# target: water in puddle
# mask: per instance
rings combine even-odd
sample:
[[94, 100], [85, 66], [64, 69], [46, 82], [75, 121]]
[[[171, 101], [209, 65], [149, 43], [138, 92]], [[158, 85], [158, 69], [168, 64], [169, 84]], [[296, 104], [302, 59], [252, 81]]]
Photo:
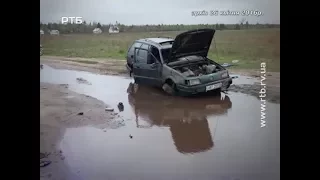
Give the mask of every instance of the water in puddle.
[[[118, 179], [122, 180], [131, 179], [141, 180], [146, 179], [191, 179], [244, 180], [259, 179], [280, 179], [280, 104], [267, 103], [267, 126], [260, 129], [260, 102], [254, 97], [238, 93], [234, 93], [213, 97], [183, 98], [166, 96], [160, 90], [144, 87], [140, 87], [135, 95], [127, 94], [127, 89], [132, 79], [116, 76], [95, 75], [90, 73], [66, 70], [58, 70], [45, 66], [40, 73], [42, 82], [62, 84], [69, 84], [69, 89], [79, 93], [98, 98], [116, 109], [119, 102], [124, 103], [124, 111], [119, 113], [125, 120], [125, 126], [115, 129], [109, 129], [105, 132], [100, 129], [88, 126], [79, 128], [67, 128], [61, 143], [61, 148], [66, 157], [65, 161], [68, 167], [74, 172], [78, 172], [80, 178], [93, 180]], [[80, 84], [75, 80], [80, 77], [87, 80], [93, 85]]]

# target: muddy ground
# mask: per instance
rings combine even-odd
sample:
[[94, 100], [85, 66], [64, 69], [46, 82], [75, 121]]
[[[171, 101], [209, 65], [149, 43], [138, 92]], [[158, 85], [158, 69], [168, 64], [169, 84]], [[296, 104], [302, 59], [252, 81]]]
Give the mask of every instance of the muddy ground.
[[[41, 57], [41, 62], [50, 66], [54, 68], [60, 69], [64, 69], [84, 71], [101, 74], [108, 75], [113, 75], [128, 76], [127, 72], [125, 68], [125, 61], [119, 60], [107, 59], [109, 60], [99, 59], [75, 58], [60, 57], [46, 56]], [[230, 73], [239, 75], [248, 76], [247, 78], [251, 78], [259, 81], [252, 84], [235, 84], [230, 87], [229, 91], [235, 92], [239, 92], [247, 94], [252, 95], [260, 99], [259, 94], [261, 87], [261, 72], [257, 70], [248, 70], [234, 69], [230, 69]], [[264, 82], [267, 86], [267, 93], [266, 100], [276, 103], [280, 103], [280, 72], [267, 72], [266, 76], [266, 80]]]
[[[63, 152], [59, 147], [59, 143], [62, 138], [66, 128], [71, 128], [87, 126], [92, 126], [100, 129], [104, 131], [109, 128], [117, 126], [121, 126], [122, 120], [120, 116], [116, 113], [104, 110], [107, 106], [101, 101], [86, 95], [82, 95], [68, 90], [68, 85], [63, 84], [57, 85], [42, 83], [40, 85], [40, 159], [40, 179], [74, 179], [72, 174], [66, 167], [64, 163], [65, 157]], [[41, 167], [46, 165], [46, 163], [50, 163], [45, 167]]]
[[[113, 63], [109, 62], [85, 63], [68, 59], [64, 60], [41, 58], [44, 65], [40, 72], [40, 179], [79, 180], [83, 179], [102, 180], [109, 179], [113, 180], [146, 179], [199, 179], [204, 180], [215, 179], [219, 180], [244, 179], [250, 180], [279, 179], [279, 127], [280, 109], [279, 104], [268, 103], [267, 116], [267, 129], [260, 128], [260, 101], [256, 98], [239, 93], [231, 92], [227, 95], [189, 99], [164, 95], [162, 91], [152, 90], [147, 87], [138, 87], [135, 95], [128, 93], [132, 79], [124, 76], [123, 65], [118, 60]], [[256, 85], [244, 85], [238, 84], [234, 86], [246, 93]], [[121, 76], [102, 76], [84, 72], [60, 70], [64, 69], [88, 71], [100, 74], [109, 74]], [[123, 102], [124, 110], [117, 109], [118, 102]], [[238, 71], [237, 74], [249, 73]], [[257, 93], [254, 88], [251, 93]], [[105, 108], [115, 108], [111, 111]], [[243, 81], [247, 79], [238, 79]]]

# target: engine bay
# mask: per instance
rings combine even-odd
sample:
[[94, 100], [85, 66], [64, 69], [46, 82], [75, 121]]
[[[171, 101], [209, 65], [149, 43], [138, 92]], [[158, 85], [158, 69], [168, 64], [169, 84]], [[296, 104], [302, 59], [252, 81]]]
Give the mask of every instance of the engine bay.
[[183, 75], [186, 77], [193, 77], [205, 75], [215, 73], [222, 70], [220, 67], [213, 64], [205, 63], [198, 63], [196, 64], [186, 65], [182, 67], [179, 67], [173, 68], [178, 71]]

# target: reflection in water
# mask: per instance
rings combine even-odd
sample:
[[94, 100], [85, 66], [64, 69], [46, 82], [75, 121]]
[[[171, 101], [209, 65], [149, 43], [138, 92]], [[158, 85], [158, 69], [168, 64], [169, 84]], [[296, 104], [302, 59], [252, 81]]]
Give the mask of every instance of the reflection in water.
[[198, 121], [196, 120], [191, 121], [191, 123], [175, 123], [171, 125], [170, 130], [171, 131], [173, 140], [177, 150], [181, 153], [194, 153], [201, 152], [209, 150], [213, 147], [213, 143], [209, 127], [208, 128], [208, 123], [206, 119]]
[[[167, 96], [160, 92], [150, 91], [150, 88], [141, 86], [139, 88], [135, 88], [131, 82], [128, 88], [128, 100], [130, 105], [131, 105], [136, 116], [136, 123], [138, 128], [148, 128], [154, 125], [157, 126], [164, 126], [169, 127], [176, 149], [181, 153], [195, 153], [210, 150], [214, 145], [207, 120], [207, 116], [212, 115], [221, 115], [226, 113], [231, 108], [232, 104], [229, 97], [227, 96], [222, 97], [221, 94], [214, 96], [208, 96], [193, 98], [186, 98]], [[140, 118], [138, 117], [143, 117], [142, 119], [146, 120], [148, 125], [141, 125]], [[153, 94], [149, 93], [153, 92]]]

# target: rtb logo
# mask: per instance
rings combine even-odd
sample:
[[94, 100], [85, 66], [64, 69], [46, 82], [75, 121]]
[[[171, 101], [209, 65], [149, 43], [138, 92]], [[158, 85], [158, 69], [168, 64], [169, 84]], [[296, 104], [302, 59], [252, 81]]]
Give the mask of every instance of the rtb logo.
[[83, 22], [82, 17], [62, 17], [61, 19], [61, 23], [64, 24], [70, 23], [73, 24], [82, 24]]

